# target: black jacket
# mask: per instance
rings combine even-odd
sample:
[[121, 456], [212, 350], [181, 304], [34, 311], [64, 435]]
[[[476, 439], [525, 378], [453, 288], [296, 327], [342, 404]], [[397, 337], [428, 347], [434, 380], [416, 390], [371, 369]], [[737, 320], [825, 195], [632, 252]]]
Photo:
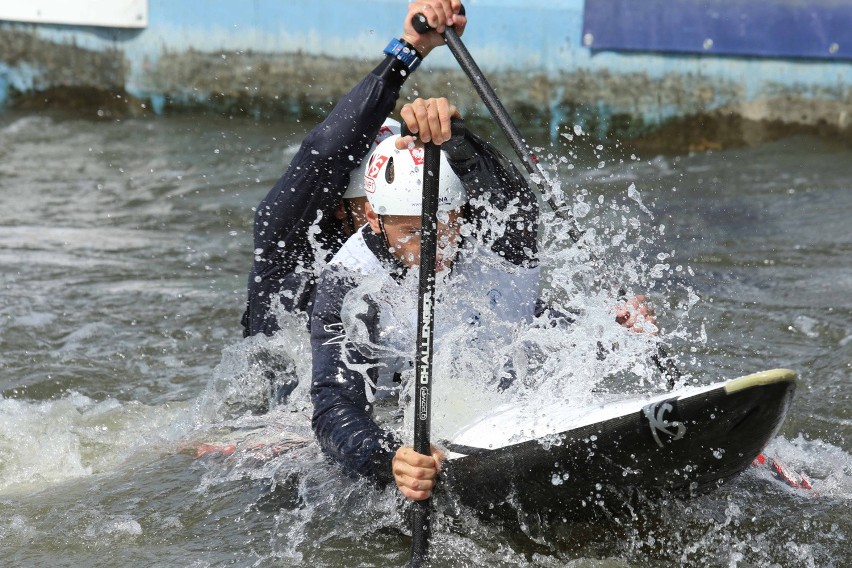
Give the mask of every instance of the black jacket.
[[261, 333], [271, 336], [280, 327], [270, 308], [277, 297], [286, 311], [311, 313], [316, 279], [322, 266], [340, 247], [345, 239], [340, 222], [335, 219], [333, 214], [348, 186], [350, 173], [364, 158], [383, 121], [393, 111], [402, 85], [409, 74], [402, 63], [392, 56], [388, 57], [339, 101], [327, 118], [309, 133], [286, 171], [257, 208], [254, 221], [254, 261], [249, 275], [247, 307], [241, 321], [245, 337]]

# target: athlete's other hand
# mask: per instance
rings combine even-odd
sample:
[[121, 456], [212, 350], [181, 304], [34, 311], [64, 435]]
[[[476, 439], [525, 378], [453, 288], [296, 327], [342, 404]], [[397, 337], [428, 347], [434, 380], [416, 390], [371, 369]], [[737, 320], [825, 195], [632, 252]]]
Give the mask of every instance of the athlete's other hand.
[[441, 463], [445, 456], [441, 450], [432, 445], [432, 454], [428, 456], [416, 452], [410, 447], [402, 447], [398, 449], [392, 461], [392, 470], [398, 488], [406, 498], [417, 501], [429, 498], [436, 483]]
[[648, 304], [645, 295], [636, 295], [617, 307], [616, 310], [616, 322], [636, 333], [648, 333], [652, 335], [656, 335], [658, 331], [654, 308]]
[[[452, 26], [458, 35], [462, 35], [467, 22], [466, 17], [458, 14], [461, 9], [461, 0], [418, 0], [409, 4], [408, 12], [404, 24], [403, 39], [414, 46], [423, 58], [434, 48], [445, 43], [443, 38], [440, 34], [444, 32], [447, 26]], [[410, 20], [417, 14], [423, 14], [433, 30], [425, 34], [419, 34], [414, 28]]]
[[[461, 114], [456, 107], [445, 98], [418, 99], [403, 106], [400, 113], [402, 119], [413, 134], [423, 143], [432, 142], [439, 145], [449, 140], [452, 136], [451, 123], [452, 118], [460, 118]], [[398, 139], [395, 146], [399, 149], [403, 149], [413, 144], [415, 136], [405, 136]]]

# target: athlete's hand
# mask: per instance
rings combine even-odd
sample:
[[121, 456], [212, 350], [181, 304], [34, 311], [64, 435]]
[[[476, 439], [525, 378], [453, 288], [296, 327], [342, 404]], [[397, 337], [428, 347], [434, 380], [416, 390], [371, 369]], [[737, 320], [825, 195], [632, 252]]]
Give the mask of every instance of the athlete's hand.
[[429, 498], [436, 483], [441, 463], [445, 456], [439, 449], [433, 446], [431, 456], [416, 453], [412, 447], [402, 447], [397, 450], [392, 462], [392, 470], [398, 488], [406, 498], [417, 501]]
[[[467, 20], [465, 16], [458, 14], [461, 8], [461, 0], [418, 0], [410, 3], [404, 24], [404, 31], [401, 38], [415, 46], [422, 57], [426, 56], [432, 49], [445, 43], [441, 35], [447, 26], [452, 26], [460, 37], [463, 33]], [[417, 14], [423, 14], [426, 18], [433, 31], [421, 35], [412, 27], [411, 20]]]
[[637, 295], [616, 307], [616, 322], [636, 333], [649, 333], [652, 335], [656, 335], [658, 331], [654, 308], [648, 304], [644, 295]]
[[[435, 98], [426, 100], [418, 98], [414, 101], [403, 106], [400, 113], [410, 132], [416, 135], [416, 138], [425, 143], [432, 142], [438, 145], [449, 140], [452, 136], [451, 123], [452, 118], [460, 118], [461, 114], [456, 107], [445, 98]], [[413, 144], [415, 136], [406, 136], [398, 139], [396, 145], [397, 149], [403, 149]]]

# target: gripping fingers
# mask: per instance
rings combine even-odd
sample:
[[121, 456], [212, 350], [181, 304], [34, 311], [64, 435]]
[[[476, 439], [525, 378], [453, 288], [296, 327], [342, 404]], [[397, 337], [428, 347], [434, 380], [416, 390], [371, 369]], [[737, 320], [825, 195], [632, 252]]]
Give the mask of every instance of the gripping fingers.
[[407, 147], [413, 147], [413, 144], [419, 131], [419, 127], [416, 115], [411, 104], [405, 104], [400, 112], [401, 119], [408, 129], [414, 136], [404, 136], [399, 138], [396, 142], [396, 148], [401, 150]]
[[421, 500], [430, 497], [435, 484], [435, 480], [425, 479], [419, 479], [407, 476], [397, 478], [397, 485], [400, 491], [407, 497], [413, 500]]
[[412, 6], [415, 12], [423, 15], [426, 19], [430, 28], [439, 34], [444, 32], [448, 21], [440, 2], [427, 2], [419, 2]]
[[647, 303], [646, 297], [642, 295], [637, 295], [618, 308], [616, 312], [616, 322], [636, 333], [650, 332], [654, 336], [657, 332], [655, 313], [654, 307]]
[[[450, 139], [452, 135], [452, 118], [461, 116], [457, 108], [445, 98], [424, 100], [418, 99], [404, 106], [400, 113], [402, 118], [411, 132], [418, 135], [419, 139], [424, 143], [433, 142], [438, 145]], [[413, 140], [404, 139], [396, 144], [401, 149]]]
[[[418, 0], [409, 4], [408, 12], [403, 27], [403, 39], [413, 44], [424, 57], [434, 48], [445, 43], [443, 36], [447, 26], [452, 26], [459, 36], [463, 33], [467, 20], [465, 16], [458, 13], [464, 9], [459, 0]], [[430, 31], [420, 33], [421, 28], [415, 26], [412, 20], [420, 21], [421, 16], [425, 19]]]
[[[429, 124], [429, 135], [432, 142], [439, 145], [442, 142], [441, 137], [441, 118], [439, 105], [433, 100], [427, 101], [426, 108], [427, 120]], [[428, 142], [428, 140], [424, 140], [424, 142]]]
[[437, 117], [437, 125], [433, 127], [432, 132], [433, 142], [437, 144], [441, 144], [449, 140], [452, 136], [452, 127], [451, 118], [460, 116], [456, 107], [445, 98], [434, 99], [430, 108], [434, 107]]
[[437, 473], [435, 457], [416, 453], [411, 447], [402, 447], [396, 453], [392, 462], [392, 470], [396, 484], [401, 492], [408, 498], [414, 500], [422, 500], [429, 497], [434, 487]]
[[425, 143], [432, 141], [427, 101], [419, 98], [414, 101], [404, 106], [400, 112], [401, 116], [411, 132], [418, 135], [421, 141]]
[[401, 115], [412, 133], [419, 133], [420, 129], [419, 127], [426, 115], [426, 99], [418, 98], [402, 107], [401, 111]]
[[461, 2], [450, 0], [422, 0], [422, 3], [427, 5], [432, 14], [423, 12], [432, 28], [440, 34], [444, 32], [446, 27], [454, 25], [454, 15], [460, 10]]

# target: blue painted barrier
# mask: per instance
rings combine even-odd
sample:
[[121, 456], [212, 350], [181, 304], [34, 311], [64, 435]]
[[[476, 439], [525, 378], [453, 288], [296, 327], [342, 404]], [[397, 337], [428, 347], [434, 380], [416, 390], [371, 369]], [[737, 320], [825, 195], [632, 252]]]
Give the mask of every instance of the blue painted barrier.
[[[791, 18], [802, 17], [796, 3], [779, 0], [752, 2], [729, 0], [649, 0], [641, 3], [613, 0], [467, 0], [470, 23], [463, 40], [510, 110], [531, 114], [555, 138], [560, 127], [576, 123], [603, 138], [639, 136], [665, 122], [689, 116], [733, 116], [750, 121], [830, 126], [841, 131], [847, 128], [852, 107], [852, 75], [846, 18], [852, 11], [841, 2], [821, 0], [806, 5], [813, 17], [795, 30], [797, 43], [777, 31]], [[314, 0], [310, 2], [281, 2], [277, 0], [149, 0], [148, 27], [142, 30], [0, 23], [0, 102], [59, 87], [93, 87], [127, 94], [159, 113], [186, 107], [257, 116], [326, 108], [379, 59], [388, 39], [399, 34], [408, 3], [404, 0]], [[406, 90], [428, 96], [444, 94], [457, 98], [464, 109], [484, 112], [446, 49], [433, 51]]]
[[643, 0], [640, 4], [634, 0], [585, 0], [583, 45], [594, 50], [617, 50], [757, 56], [775, 58], [852, 59], [852, 3], [833, 0], [810, 0], [806, 3], [787, 0]]

